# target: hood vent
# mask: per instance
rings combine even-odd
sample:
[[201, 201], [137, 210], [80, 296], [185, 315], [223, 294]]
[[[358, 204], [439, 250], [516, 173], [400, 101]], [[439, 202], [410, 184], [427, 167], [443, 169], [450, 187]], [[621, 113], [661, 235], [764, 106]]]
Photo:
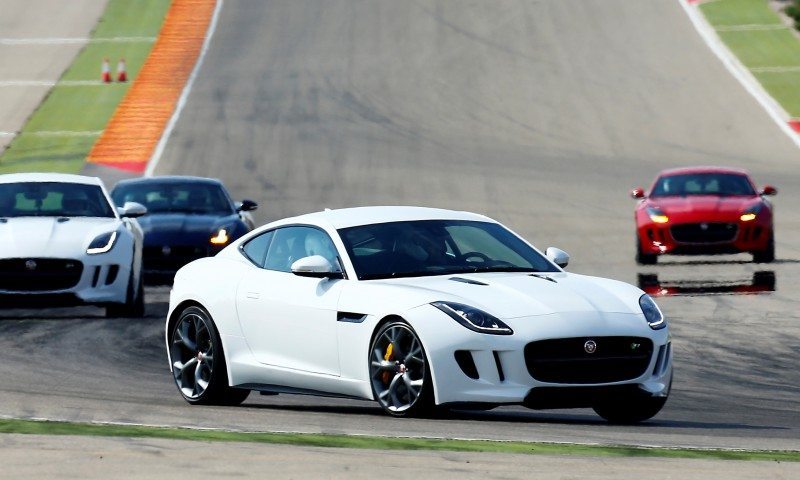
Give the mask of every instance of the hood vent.
[[535, 274], [530, 274], [529, 276], [545, 280], [555, 283], [558, 283], [555, 279], [549, 276], [533, 273]]
[[489, 285], [486, 283], [471, 279], [459, 277], [450, 277], [449, 280], [468, 284], [486, 286]]

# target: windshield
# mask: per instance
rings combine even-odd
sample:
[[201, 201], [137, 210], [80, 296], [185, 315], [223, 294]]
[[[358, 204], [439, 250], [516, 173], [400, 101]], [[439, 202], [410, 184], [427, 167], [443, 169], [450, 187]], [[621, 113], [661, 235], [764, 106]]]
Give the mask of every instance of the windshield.
[[473, 221], [437, 220], [423, 220], [365, 225], [338, 230], [348, 254], [352, 261], [358, 278], [362, 280], [479, 272], [555, 272], [559, 270], [539, 253], [499, 224]]
[[126, 202], [136, 202], [145, 206], [149, 213], [173, 213], [196, 214], [227, 215], [234, 213], [231, 203], [221, 186], [216, 184], [200, 183], [162, 183], [149, 182], [140, 184], [120, 185], [115, 187], [111, 194], [113, 200], [118, 206], [122, 206]]
[[74, 183], [46, 182], [24, 182], [20, 183], [3, 184], [0, 188], [0, 217], [27, 217], [31, 216], [52, 217], [105, 217], [114, 218], [115, 214], [100, 186]]
[[745, 195], [749, 196], [757, 194], [746, 175], [722, 173], [697, 173], [667, 176], [659, 178], [650, 195], [651, 197], [672, 196], [703, 195]]

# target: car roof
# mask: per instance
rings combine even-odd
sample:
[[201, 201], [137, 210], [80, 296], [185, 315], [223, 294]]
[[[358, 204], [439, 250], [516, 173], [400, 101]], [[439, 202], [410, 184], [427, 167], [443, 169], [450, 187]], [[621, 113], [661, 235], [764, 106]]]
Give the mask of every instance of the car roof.
[[748, 172], [744, 169], [732, 167], [712, 166], [694, 166], [690, 167], [682, 167], [663, 170], [659, 173], [659, 177], [662, 176], [686, 174], [705, 173], [728, 173], [748, 176]]
[[91, 185], [103, 186], [102, 182], [98, 177], [94, 177], [70, 174], [56, 173], [16, 173], [12, 174], [6, 174], [0, 175], [0, 184], [18, 183], [27, 182], [43, 182], [66, 183], [71, 183]]
[[270, 224], [272, 227], [287, 224], [305, 224], [326, 225], [336, 229], [380, 223], [386, 223], [404, 221], [431, 220], [459, 220], [495, 222], [486, 216], [468, 212], [434, 208], [407, 206], [364, 206], [331, 210], [327, 209], [323, 211], [306, 214], [281, 220]]
[[178, 184], [194, 183], [203, 184], [209, 184], [222, 185], [222, 182], [218, 179], [195, 176], [188, 176], [173, 175], [169, 176], [141, 177], [130, 179], [120, 180], [115, 186], [119, 186], [135, 184], [139, 184], [156, 183], [161, 184], [165, 183]]

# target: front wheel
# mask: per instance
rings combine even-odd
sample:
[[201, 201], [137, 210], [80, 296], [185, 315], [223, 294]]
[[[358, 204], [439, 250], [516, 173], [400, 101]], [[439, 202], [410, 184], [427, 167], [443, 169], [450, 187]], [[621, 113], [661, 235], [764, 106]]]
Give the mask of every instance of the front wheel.
[[641, 422], [649, 419], [655, 416], [663, 407], [667, 400], [667, 397], [648, 397], [641, 395], [628, 395], [606, 399], [593, 406], [594, 411], [610, 423], [621, 424], [632, 424]]
[[774, 261], [775, 257], [775, 249], [774, 238], [773, 234], [770, 234], [768, 245], [766, 249], [760, 252], [753, 252], [753, 259], [754, 263], [770, 263]]
[[370, 350], [369, 365], [371, 384], [374, 397], [387, 414], [397, 417], [406, 417], [427, 415], [433, 412], [433, 391], [430, 370], [422, 343], [410, 325], [402, 321], [394, 321], [382, 326], [375, 336]]
[[641, 239], [637, 234], [636, 241], [636, 262], [641, 265], [653, 265], [657, 263], [657, 255], [653, 254], [648, 254], [643, 251], [641, 245]]
[[173, 377], [177, 387], [184, 399], [191, 404], [238, 405], [246, 399], [251, 391], [229, 387], [223, 350], [218, 333], [210, 316], [203, 308], [191, 306], [182, 311], [180, 316], [173, 326], [169, 338]]

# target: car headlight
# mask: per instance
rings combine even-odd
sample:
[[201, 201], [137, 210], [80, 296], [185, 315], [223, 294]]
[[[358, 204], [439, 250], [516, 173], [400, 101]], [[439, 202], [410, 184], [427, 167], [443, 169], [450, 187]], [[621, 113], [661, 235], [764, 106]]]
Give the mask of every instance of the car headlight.
[[113, 247], [117, 238], [117, 232], [115, 231], [97, 236], [89, 245], [85, 253], [92, 255], [95, 254], [101, 254], [110, 251]]
[[745, 222], [754, 220], [762, 208], [762, 204], [758, 203], [745, 210], [740, 217], [740, 220]]
[[667, 223], [669, 219], [659, 208], [655, 207], [647, 207], [646, 211], [649, 217], [653, 222], [658, 223]]
[[432, 302], [431, 304], [452, 318], [465, 327], [476, 332], [480, 333], [500, 335], [509, 335], [513, 334], [513, 330], [507, 325], [495, 317], [479, 309], [458, 303], [450, 302]]
[[230, 239], [228, 235], [228, 228], [219, 228], [215, 235], [210, 238], [210, 243], [214, 245], [224, 245], [228, 243]]
[[667, 325], [665, 317], [653, 299], [647, 294], [643, 294], [638, 301], [646, 320], [651, 329], [656, 330], [662, 329]]

